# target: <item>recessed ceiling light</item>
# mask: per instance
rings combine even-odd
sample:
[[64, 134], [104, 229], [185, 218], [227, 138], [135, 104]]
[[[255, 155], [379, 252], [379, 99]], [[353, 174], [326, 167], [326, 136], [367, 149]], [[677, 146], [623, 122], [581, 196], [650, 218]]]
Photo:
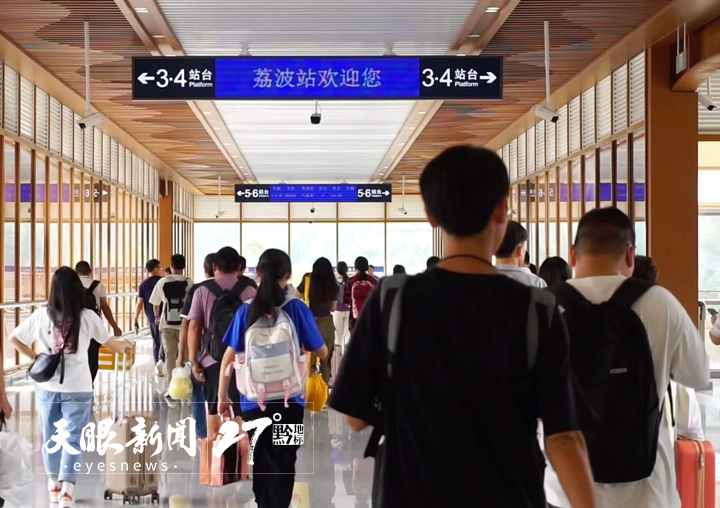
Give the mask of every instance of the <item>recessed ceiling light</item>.
[[456, 56], [461, 57], [467, 56], [464, 54], [456, 54]]
[[472, 38], [478, 38], [481, 36], [478, 34], [471, 34], [467, 37]]
[[390, 167], [388, 166], [384, 166], [384, 169], [388, 169]]
[[417, 128], [415, 127], [410, 127], [410, 130], [414, 130]]
[[225, 146], [230, 146], [230, 143], [224, 143]]
[[204, 111], [203, 113], [206, 115], [210, 115], [212, 113], [209, 111]]
[[243, 166], [239, 166], [240, 169], [243, 169], [245, 167]]
[[169, 55], [164, 55], [170, 57], [174, 57], [177, 55], [173, 54], [167, 54]]
[[158, 34], [157, 35], [153, 35], [153, 38], [157, 39], [161, 39], [165, 37], [164, 35]]
[[495, 13], [499, 12], [500, 8], [498, 7], [488, 7], [485, 12], [488, 13]]
[[381, 173], [378, 174], [381, 176], [383, 176], [385, 174], [381, 172]]
[[406, 144], [404, 143], [398, 143], [399, 146], [403, 146]]
[[232, 155], [232, 158], [238, 158], [238, 156], [236, 155]]
[[135, 9], [136, 13], [141, 14], [145, 14], [149, 12], [149, 10], [145, 7], [136, 7]]
[[249, 174], [245, 172], [242, 174], [246, 176]]
[[214, 130], [220, 130], [220, 127], [214, 127]]
[[424, 115], [426, 114], [426, 111], [421, 111], [417, 114]]
[[392, 155], [391, 158], [395, 158], [396, 156], [397, 155]]

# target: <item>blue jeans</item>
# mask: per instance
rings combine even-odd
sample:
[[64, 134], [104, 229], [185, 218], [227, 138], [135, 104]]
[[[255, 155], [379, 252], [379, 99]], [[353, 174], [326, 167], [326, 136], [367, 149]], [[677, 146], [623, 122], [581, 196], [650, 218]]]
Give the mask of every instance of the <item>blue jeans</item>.
[[196, 434], [198, 438], [207, 438], [207, 424], [205, 398], [203, 390], [203, 384], [197, 381], [194, 376], [191, 375], [191, 379], [193, 387], [191, 402], [192, 415], [196, 422]]
[[[82, 466], [82, 450], [80, 446], [81, 433], [84, 426], [89, 423], [93, 404], [93, 392], [86, 392], [64, 393], [48, 391], [37, 387], [37, 403], [43, 437], [42, 451], [47, 476], [53, 480], [75, 483]], [[69, 453], [63, 446], [53, 453], [48, 452], [45, 445], [57, 432], [56, 422], [62, 419], [67, 422], [63, 430], [70, 435], [65, 439], [65, 443], [79, 452], [77, 455]], [[52, 449], [56, 444], [53, 440], [47, 445]]]

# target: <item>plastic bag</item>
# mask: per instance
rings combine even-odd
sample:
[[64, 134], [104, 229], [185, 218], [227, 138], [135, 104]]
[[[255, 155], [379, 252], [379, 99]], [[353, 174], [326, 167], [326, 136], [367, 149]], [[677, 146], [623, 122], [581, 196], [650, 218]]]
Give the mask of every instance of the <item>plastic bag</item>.
[[172, 379], [169, 388], [169, 396], [176, 400], [187, 400], [191, 399], [193, 390], [192, 382], [190, 378], [191, 373], [189, 365], [174, 368], [172, 374]]
[[0, 432], [0, 497], [5, 499], [5, 507], [17, 506], [17, 507], [33, 505], [34, 479], [32, 461], [32, 446], [28, 441], [18, 434], [9, 432]]
[[698, 441], [705, 441], [704, 432], [702, 428], [702, 419], [700, 407], [697, 397], [694, 390], [677, 384], [677, 419], [677, 436]]
[[320, 374], [312, 374], [308, 380], [306, 387], [306, 409], [313, 412], [320, 412], [324, 407], [328, 397], [328, 387]]

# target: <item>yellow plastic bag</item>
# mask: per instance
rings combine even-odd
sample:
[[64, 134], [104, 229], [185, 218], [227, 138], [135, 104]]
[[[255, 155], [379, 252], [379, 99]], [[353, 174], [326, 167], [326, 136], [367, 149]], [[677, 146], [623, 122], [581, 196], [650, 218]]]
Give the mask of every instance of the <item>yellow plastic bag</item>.
[[175, 368], [172, 373], [172, 379], [168, 390], [170, 397], [176, 400], [187, 400], [191, 399], [193, 390], [189, 366], [184, 366]]
[[316, 412], [321, 412], [328, 398], [328, 389], [327, 385], [320, 374], [312, 374], [309, 378], [306, 387], [306, 409]]

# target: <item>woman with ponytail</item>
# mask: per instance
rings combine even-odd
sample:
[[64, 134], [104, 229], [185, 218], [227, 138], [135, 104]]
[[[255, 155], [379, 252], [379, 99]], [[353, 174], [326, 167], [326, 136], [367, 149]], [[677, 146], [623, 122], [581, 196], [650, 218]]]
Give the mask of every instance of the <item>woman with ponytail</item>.
[[[225, 372], [233, 364], [236, 354], [245, 352], [245, 331], [262, 317], [277, 318], [281, 309], [288, 315], [294, 326], [301, 348], [312, 352], [322, 359], [327, 356], [328, 350], [317, 328], [312, 312], [302, 301], [286, 295], [286, 288], [292, 272], [291, 260], [285, 252], [275, 249], [268, 249], [261, 256], [256, 269], [261, 282], [254, 300], [240, 307], [223, 340], [228, 347], [222, 361], [221, 372]], [[259, 435], [254, 450], [253, 489], [258, 508], [286, 508], [290, 505], [294, 483], [295, 465], [298, 445], [274, 446], [271, 432], [266, 430]], [[266, 400], [267, 408], [241, 395], [242, 418], [247, 422], [265, 417], [273, 418], [276, 423], [289, 424], [303, 424], [305, 401], [301, 396], [290, 397], [287, 404], [282, 400]], [[232, 406], [228, 396], [229, 377], [221, 376], [218, 398], [218, 412], [224, 413]]]

